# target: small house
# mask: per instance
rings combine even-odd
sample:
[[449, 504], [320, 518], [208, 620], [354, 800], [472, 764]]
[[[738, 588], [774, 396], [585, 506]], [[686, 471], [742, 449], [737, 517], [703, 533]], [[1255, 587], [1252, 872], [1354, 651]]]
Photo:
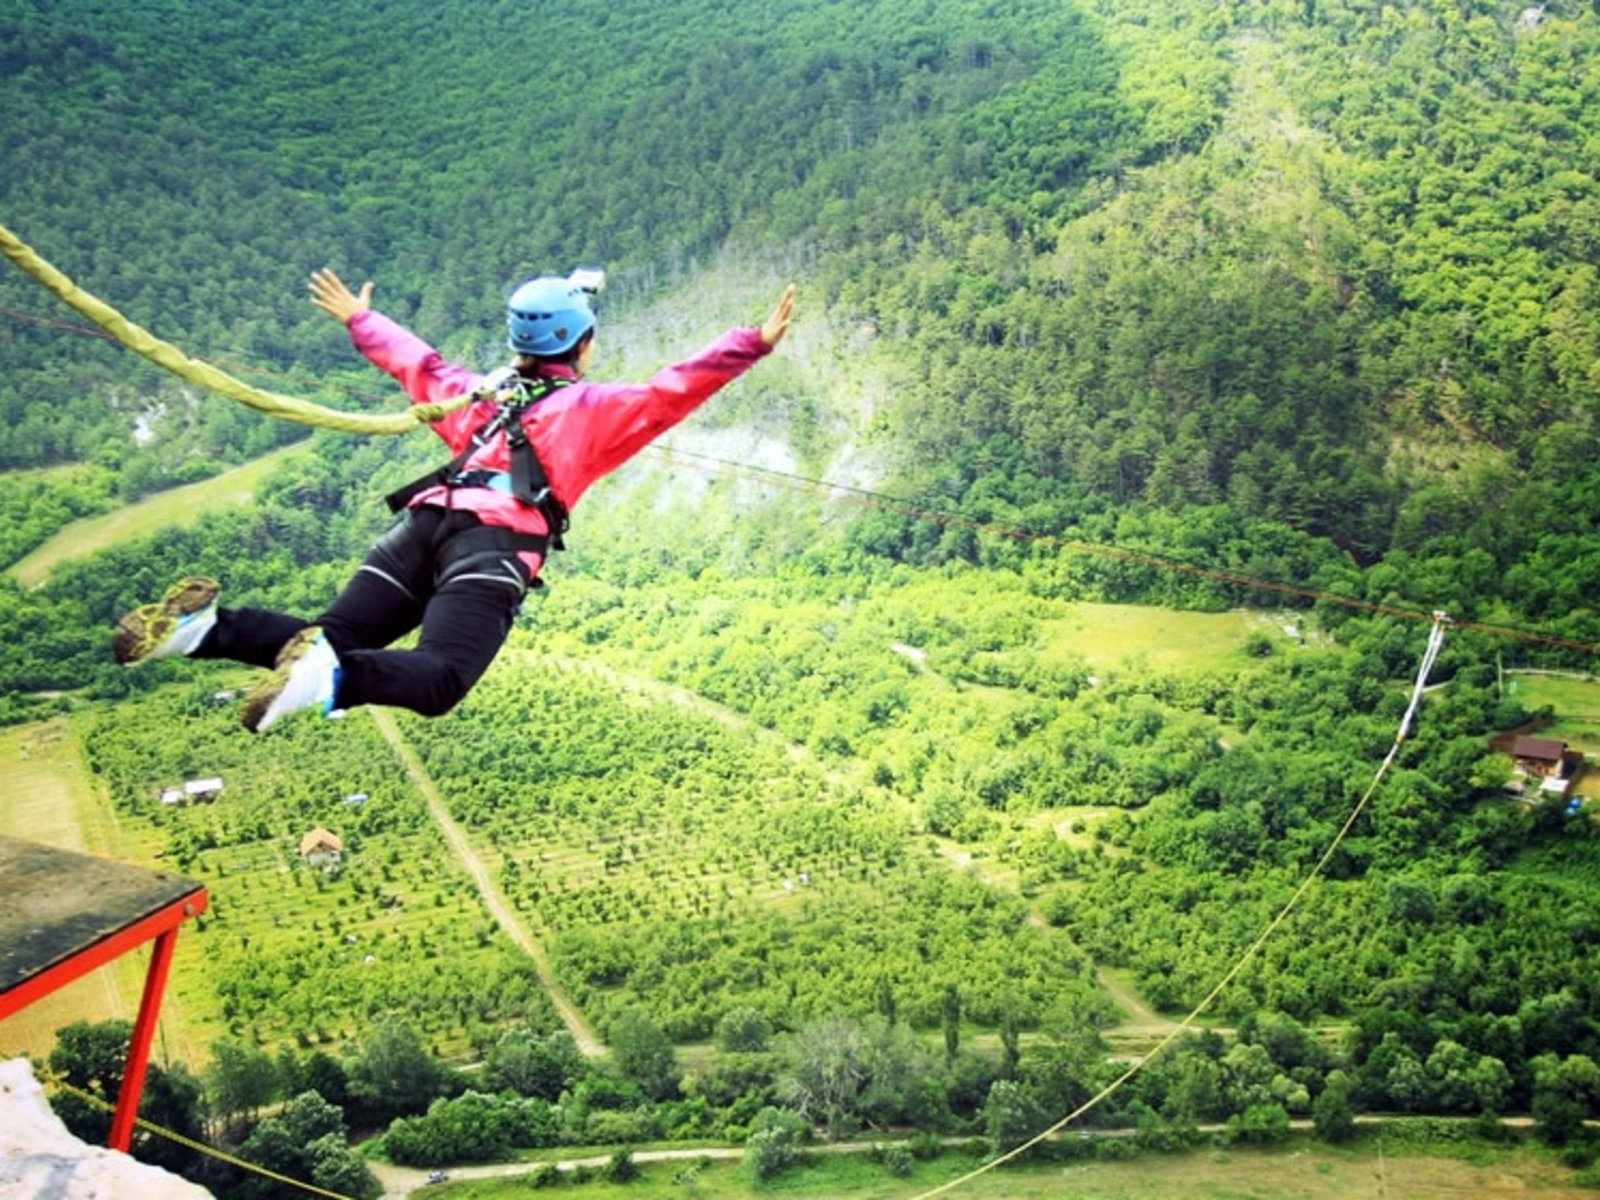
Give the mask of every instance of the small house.
[[160, 803], [164, 806], [176, 806], [182, 804], [185, 800], [185, 792], [180, 788], [173, 787], [163, 789], [159, 795]]
[[1516, 766], [1529, 775], [1541, 777], [1554, 774], [1559, 774], [1566, 748], [1565, 743], [1557, 740], [1523, 735], [1515, 738], [1511, 748], [1511, 754]]
[[1582, 753], [1569, 749], [1564, 741], [1523, 735], [1515, 738], [1510, 751], [1516, 767], [1529, 776], [1540, 778], [1570, 779], [1574, 777], [1582, 763]]
[[339, 864], [342, 852], [342, 840], [335, 834], [320, 827], [308, 831], [302, 838], [299, 847], [300, 856], [310, 865], [330, 868]]
[[190, 802], [209, 801], [214, 799], [223, 789], [223, 781], [220, 777], [185, 781], [183, 788], [184, 795]]

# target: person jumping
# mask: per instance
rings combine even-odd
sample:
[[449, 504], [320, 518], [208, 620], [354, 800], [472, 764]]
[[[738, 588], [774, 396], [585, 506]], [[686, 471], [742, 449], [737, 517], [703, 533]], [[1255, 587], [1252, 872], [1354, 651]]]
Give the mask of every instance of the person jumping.
[[[433, 347], [371, 306], [372, 281], [353, 294], [332, 270], [322, 268], [310, 278], [311, 302], [347, 327], [356, 350], [399, 382], [414, 404], [471, 394], [474, 402], [432, 425], [456, 458], [388, 499], [399, 515], [331, 605], [313, 621], [262, 609], [218, 607], [218, 581], [198, 574], [178, 581], [158, 601], [136, 608], [119, 619], [112, 638], [116, 661], [128, 666], [173, 655], [241, 661], [273, 670], [245, 699], [241, 715], [246, 728], [261, 733], [289, 713], [314, 707], [329, 715], [367, 703], [405, 708], [429, 717], [445, 714], [463, 698], [492, 662], [551, 547], [559, 549], [570, 511], [593, 482], [623, 464], [777, 346], [790, 325], [795, 291], [791, 284], [760, 327], [734, 327], [696, 355], [660, 371], [645, 384], [591, 383], [584, 378], [593, 353], [596, 321], [588, 298], [601, 281], [599, 271], [533, 278], [516, 289], [507, 306], [510, 365], [486, 377], [445, 361]], [[414, 650], [387, 649], [397, 638], [421, 627]]]

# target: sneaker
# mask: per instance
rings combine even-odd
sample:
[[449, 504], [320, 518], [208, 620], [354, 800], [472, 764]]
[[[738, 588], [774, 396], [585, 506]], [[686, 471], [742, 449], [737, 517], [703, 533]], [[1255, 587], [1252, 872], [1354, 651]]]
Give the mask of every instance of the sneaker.
[[216, 602], [220, 588], [216, 580], [202, 576], [189, 576], [170, 586], [159, 602], [138, 607], [124, 615], [114, 628], [112, 648], [116, 661], [126, 667], [157, 658], [192, 654], [216, 623]]
[[244, 726], [256, 733], [264, 732], [285, 715], [314, 706], [319, 706], [325, 716], [332, 712], [338, 685], [339, 665], [337, 654], [318, 626], [308, 626], [294, 635], [279, 652], [273, 674], [246, 696], [241, 716]]

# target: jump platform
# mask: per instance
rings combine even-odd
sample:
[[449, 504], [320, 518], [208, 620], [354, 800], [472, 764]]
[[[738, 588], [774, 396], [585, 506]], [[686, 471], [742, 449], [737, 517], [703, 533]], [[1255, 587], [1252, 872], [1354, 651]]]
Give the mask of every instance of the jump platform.
[[115, 1150], [128, 1151], [153, 1037], [179, 926], [205, 909], [209, 900], [204, 886], [195, 880], [17, 839], [0, 837], [0, 1021], [73, 981], [148, 942], [154, 942], [138, 1016], [134, 1026], [108, 1144]]

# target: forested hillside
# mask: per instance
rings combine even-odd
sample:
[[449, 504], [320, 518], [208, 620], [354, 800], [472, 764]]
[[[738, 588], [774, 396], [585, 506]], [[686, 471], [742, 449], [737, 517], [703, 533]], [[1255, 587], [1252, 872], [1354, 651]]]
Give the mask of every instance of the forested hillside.
[[[449, 862], [419, 789], [367, 714], [252, 741], [212, 699], [232, 668], [165, 662], [131, 673], [109, 663], [107, 623], [189, 570], [224, 579], [226, 601], [316, 613], [387, 521], [381, 496], [437, 459], [437, 440], [318, 434], [239, 508], [64, 561], [38, 590], [0, 579], [0, 721], [68, 714], [99, 786], [136, 843], [213, 882], [193, 1028], [225, 1040], [207, 1077], [216, 1134], [238, 1143], [256, 1106], [316, 1086], [401, 1161], [430, 1165], [542, 1146], [708, 1137], [743, 1141], [780, 1167], [799, 1127], [983, 1134], [995, 1149], [1019, 1143], [1111, 1080], [1118, 979], [1161, 1014], [1180, 1016], [1207, 995], [1320, 859], [1394, 738], [1434, 608], [1479, 628], [1450, 628], [1411, 742], [1302, 905], [1215, 1006], [1223, 1029], [1187, 1039], [1097, 1116], [1139, 1126], [1142, 1148], [1192, 1141], [1202, 1120], [1271, 1142], [1301, 1113], [1338, 1139], [1358, 1109], [1458, 1115], [1528, 1112], [1578, 1166], [1594, 1160], [1580, 1121], [1600, 1113], [1593, 814], [1505, 794], [1511, 764], [1488, 739], [1547, 719], [1580, 750], [1600, 753], [1586, 692], [1556, 712], [1517, 690], [1517, 668], [1594, 670], [1600, 613], [1600, 3], [1493, 0], [1066, 0], [565, 4], [22, 0], [0, 14], [0, 221], [140, 324], [254, 382], [349, 409], [402, 402], [304, 295], [307, 273], [327, 263], [452, 358], [485, 368], [502, 360], [505, 296], [529, 274], [604, 263], [596, 377], [641, 377], [800, 285], [795, 330], [776, 355], [588, 498], [490, 677], [448, 718], [397, 724], [514, 913], [543, 939], [553, 976], [612, 1049], [583, 1062], [522, 958]], [[0, 566], [69, 525], [306, 435], [158, 376], [8, 268], [0, 276]], [[289, 864], [310, 822], [347, 824], [351, 862], [331, 879]], [[165, 811], [152, 799], [168, 780], [217, 769], [232, 781], [218, 806]], [[1110, 605], [1163, 609], [1174, 624], [1142, 639], [1118, 627]], [[227, 1065], [275, 1057], [234, 1109]], [[319, 1108], [305, 1119], [343, 1145], [342, 1119]], [[470, 1077], [437, 1067], [427, 1052], [479, 1061]]]

